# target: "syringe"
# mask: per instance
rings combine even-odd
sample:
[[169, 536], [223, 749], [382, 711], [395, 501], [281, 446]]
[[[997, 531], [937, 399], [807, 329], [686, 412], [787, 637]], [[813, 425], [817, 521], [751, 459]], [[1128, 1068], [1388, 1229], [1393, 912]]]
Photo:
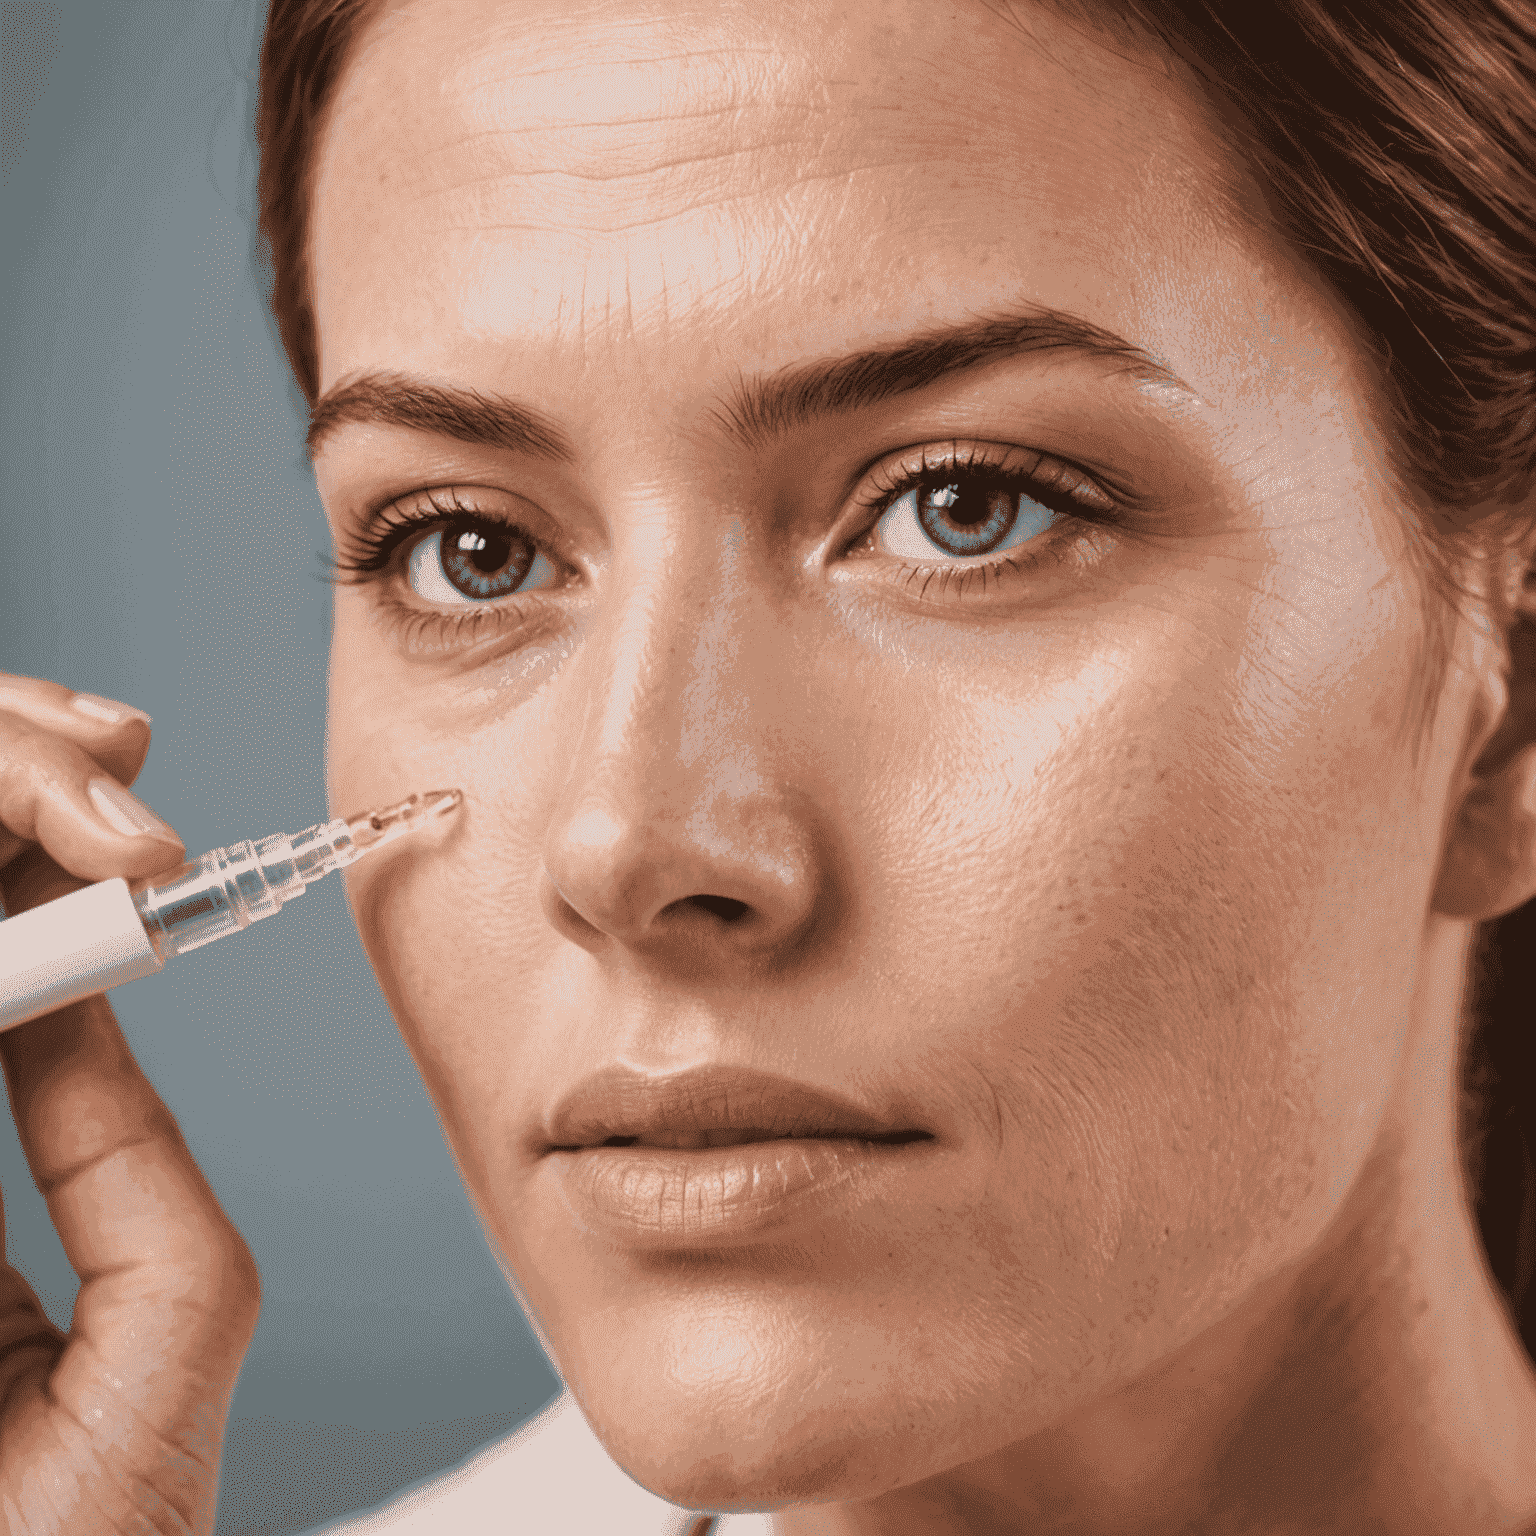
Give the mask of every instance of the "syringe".
[[121, 878], [99, 882], [0, 922], [0, 1030], [29, 1021], [79, 999], [161, 970], [168, 959], [219, 939], [278, 911], [321, 877], [455, 810], [463, 798], [457, 789], [415, 794], [394, 806], [316, 825], [290, 837], [280, 834], [215, 849], [178, 868], [130, 883]]

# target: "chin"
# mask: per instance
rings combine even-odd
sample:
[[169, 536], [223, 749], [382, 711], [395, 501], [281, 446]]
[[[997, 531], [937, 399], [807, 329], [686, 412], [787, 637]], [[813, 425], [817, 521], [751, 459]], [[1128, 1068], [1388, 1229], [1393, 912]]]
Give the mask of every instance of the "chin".
[[975, 1455], [980, 1437], [997, 1431], [997, 1395], [935, 1373], [933, 1358], [919, 1347], [913, 1356], [874, 1337], [876, 1330], [854, 1326], [842, 1347], [780, 1318], [776, 1328], [719, 1330], [697, 1327], [692, 1337], [648, 1349], [637, 1329], [621, 1359], [605, 1361], [592, 1372], [576, 1369], [567, 1376], [590, 1424], [614, 1460], [643, 1487], [674, 1503], [703, 1510], [742, 1511], [869, 1498], [938, 1473]]
[[606, 1414], [603, 1402], [583, 1399], [584, 1412], [612, 1458], [638, 1483], [665, 1500], [688, 1507], [724, 1511], [769, 1510], [792, 1504], [813, 1504], [868, 1497], [908, 1480], [882, 1463], [904, 1461], [888, 1434], [871, 1433], [868, 1419], [846, 1404], [836, 1410], [774, 1416], [766, 1423], [745, 1403], [738, 1407], [701, 1395], [692, 1404], [656, 1403], [657, 1417], [637, 1412], [632, 1401], [622, 1413]]

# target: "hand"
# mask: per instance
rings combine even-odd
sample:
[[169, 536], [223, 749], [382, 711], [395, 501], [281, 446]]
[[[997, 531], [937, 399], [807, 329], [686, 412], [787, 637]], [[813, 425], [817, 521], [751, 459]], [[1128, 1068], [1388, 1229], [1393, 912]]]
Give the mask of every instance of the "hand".
[[[0, 1265], [0, 1527], [10, 1536], [211, 1531], [215, 1514], [218, 1457], [231, 1390], [256, 1323], [260, 1289], [253, 1259], [190, 1156], [172, 1117], [132, 1058], [105, 996], [95, 996], [0, 1034], [0, 1053], [22, 1146], [80, 1284], [70, 1331], [64, 1335], [48, 1321], [32, 1289], [10, 1265]], [[70, 691], [48, 682], [0, 673], [0, 892], [11, 915], [98, 879], [151, 875], [184, 859], [181, 841], [123, 790], [141, 770], [151, 735], [143, 716], [88, 696], [83, 711]]]

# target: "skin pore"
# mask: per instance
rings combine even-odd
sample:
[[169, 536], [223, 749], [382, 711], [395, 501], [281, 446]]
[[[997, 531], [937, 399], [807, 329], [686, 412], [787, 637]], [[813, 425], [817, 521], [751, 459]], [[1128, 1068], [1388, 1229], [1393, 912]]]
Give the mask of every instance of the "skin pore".
[[[1444, 912], [1436, 884], [1481, 752], [1502, 719], [1500, 652], [1474, 613], [1454, 626], [1444, 683], [1423, 702], [1431, 623], [1362, 350], [1339, 306], [1273, 234], [1194, 96], [1164, 66], [1103, 48], [1044, 13], [971, 4], [590, 5], [421, 0], [382, 7], [345, 69], [316, 154], [310, 256], [322, 375], [316, 474], [344, 560], [383, 522], [434, 515], [517, 525], [544, 560], [527, 591], [474, 601], [445, 588], [419, 533], [337, 596], [329, 750], [332, 803], [345, 807], [457, 784], [467, 805], [436, 849], [349, 873], [361, 933], [487, 1228], [588, 1419], [621, 1465], [663, 1497], [704, 1507], [780, 1507], [791, 1532], [1501, 1530], [1536, 1516], [1536, 1391], [1480, 1263], [1455, 1155], [1455, 1047], [1462, 975], [1480, 891], [1478, 846], [1451, 851], [1461, 885]], [[698, 1188], [687, 1233], [594, 1221], [548, 1155], [556, 1106], [594, 1071], [662, 1077], [702, 1063], [764, 1070], [894, 1115], [927, 1138], [852, 1179], [859, 1197], [730, 1235], [728, 1189]], [[960, 462], [1080, 491], [1080, 509], [997, 557], [914, 556], [892, 531], [901, 477]]]

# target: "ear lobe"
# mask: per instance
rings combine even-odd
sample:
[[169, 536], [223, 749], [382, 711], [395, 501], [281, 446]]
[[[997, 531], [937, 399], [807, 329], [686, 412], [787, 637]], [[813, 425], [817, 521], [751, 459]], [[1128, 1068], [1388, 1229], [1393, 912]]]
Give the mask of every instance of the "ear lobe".
[[1497, 769], [1475, 778], [1465, 798], [1443, 857], [1433, 904], [1437, 914], [1479, 922], [1492, 920], [1536, 897], [1536, 743], [1509, 755]]
[[1508, 693], [1503, 716], [1473, 768], [1471, 778], [1443, 856], [1432, 909], [1441, 915], [1480, 922], [1492, 920], [1536, 897], [1536, 628], [1523, 601], [1509, 633]]

